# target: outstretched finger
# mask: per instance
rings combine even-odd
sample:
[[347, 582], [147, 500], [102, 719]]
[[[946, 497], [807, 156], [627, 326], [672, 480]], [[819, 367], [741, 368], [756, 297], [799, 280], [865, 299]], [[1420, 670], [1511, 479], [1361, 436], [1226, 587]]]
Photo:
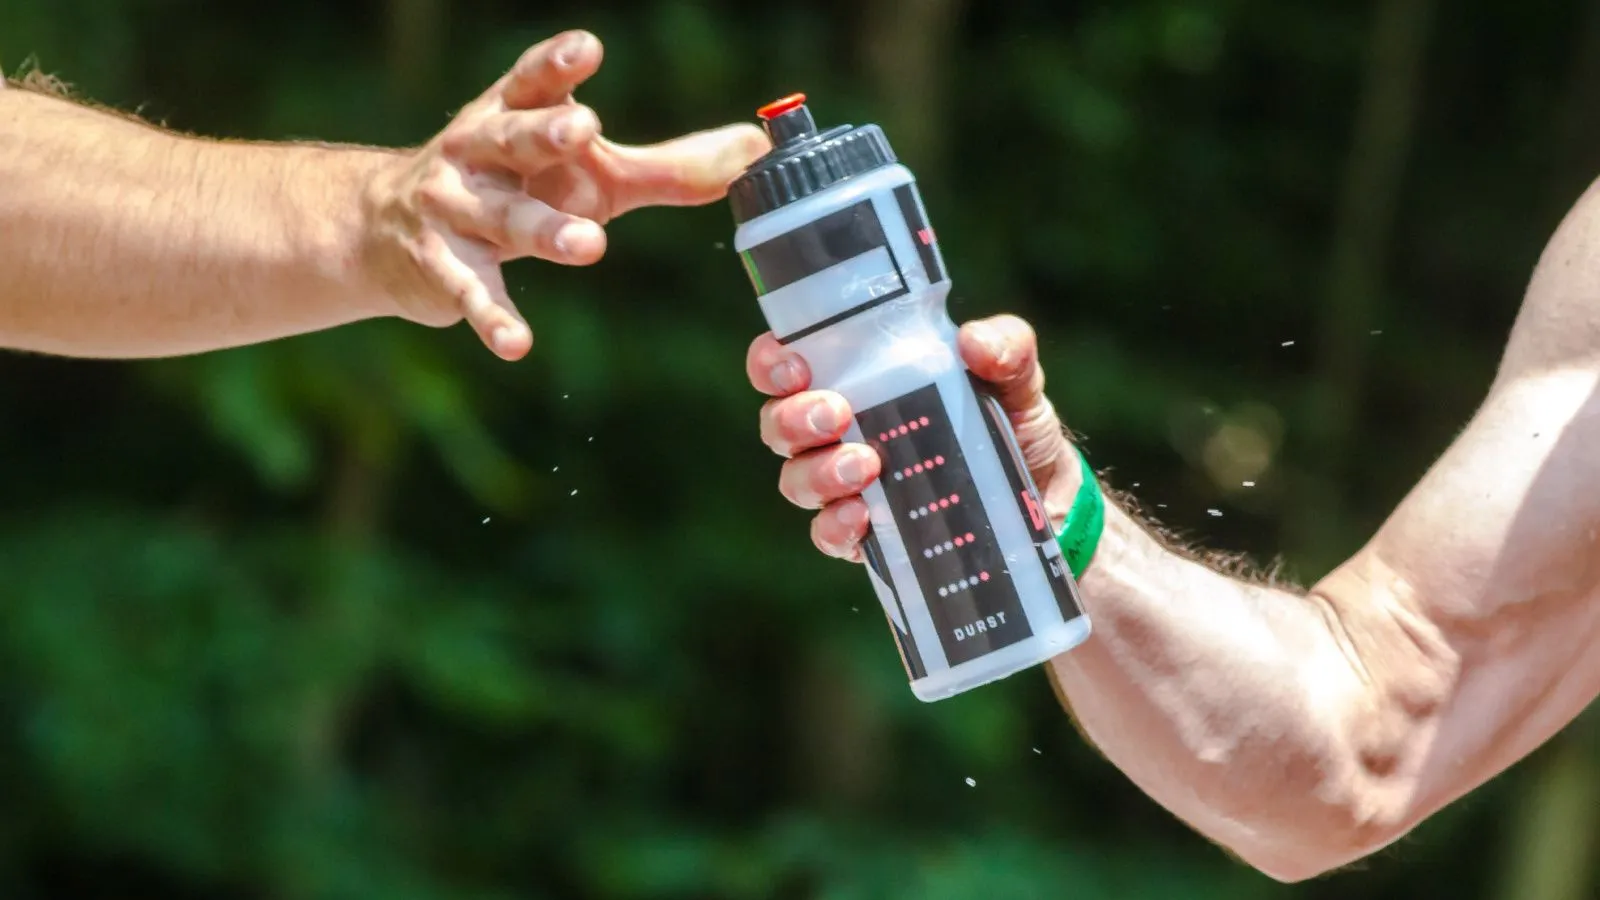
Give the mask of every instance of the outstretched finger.
[[562, 106], [500, 112], [471, 121], [470, 126], [448, 132], [443, 144], [444, 152], [472, 166], [500, 168], [523, 176], [532, 176], [550, 167], [569, 161], [599, 132], [599, 119], [587, 106], [567, 104]]
[[500, 92], [503, 104], [509, 109], [528, 109], [564, 103], [576, 87], [597, 72], [603, 58], [603, 46], [596, 36], [584, 30], [573, 30], [549, 38], [526, 51], [501, 81]]
[[438, 238], [423, 256], [425, 263], [442, 289], [457, 299], [460, 311], [486, 346], [503, 359], [513, 361], [525, 356], [532, 344], [531, 330], [511, 301], [491, 248], [461, 236]]
[[644, 147], [620, 145], [599, 137], [594, 143], [594, 159], [612, 188], [614, 215], [647, 206], [697, 206], [723, 199], [729, 184], [753, 162], [769, 150], [771, 143], [763, 131], [751, 124], [737, 124], [685, 136], [659, 144]]
[[492, 178], [472, 177], [459, 183], [458, 189], [447, 185], [424, 195], [429, 211], [439, 216], [456, 232], [484, 241], [496, 249], [498, 263], [530, 256], [565, 265], [588, 265], [598, 261], [605, 252], [607, 240], [604, 230], [593, 221], [556, 210], [537, 199], [498, 184]]

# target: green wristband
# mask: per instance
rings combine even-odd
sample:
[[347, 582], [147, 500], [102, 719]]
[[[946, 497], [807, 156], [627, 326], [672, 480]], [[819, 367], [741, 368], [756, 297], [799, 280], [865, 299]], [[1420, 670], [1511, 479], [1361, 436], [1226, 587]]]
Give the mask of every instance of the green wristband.
[[1105, 523], [1105, 508], [1104, 499], [1095, 474], [1084, 457], [1074, 449], [1079, 461], [1082, 474], [1082, 482], [1057, 538], [1057, 542], [1075, 579], [1080, 578], [1094, 557]]

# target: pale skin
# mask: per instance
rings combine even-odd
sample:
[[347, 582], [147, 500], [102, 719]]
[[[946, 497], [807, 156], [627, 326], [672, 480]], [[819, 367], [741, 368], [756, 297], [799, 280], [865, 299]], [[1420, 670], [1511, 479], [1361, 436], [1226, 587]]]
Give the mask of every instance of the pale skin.
[[573, 30], [537, 44], [423, 147], [408, 150], [303, 144], [222, 142], [168, 132], [118, 114], [14, 86], [0, 94], [0, 347], [66, 356], [124, 358], [175, 356], [267, 341], [371, 318], [399, 317], [438, 328], [466, 321], [496, 356], [513, 361], [529, 353], [533, 332], [507, 294], [501, 264], [528, 257], [576, 267], [597, 262], [607, 249], [604, 224], [639, 207], [703, 205], [723, 198], [728, 183], [770, 145], [754, 125], [732, 125], [645, 147], [616, 144], [600, 135], [600, 119], [573, 94], [601, 66], [602, 44], [593, 34]]
[[[1196, 830], [1271, 877], [1292, 883], [1328, 872], [1392, 844], [1428, 817], [1530, 753], [1581, 713], [1600, 690], [1600, 399], [1600, 186], [1595, 186], [1570, 211], [1543, 252], [1491, 389], [1472, 420], [1364, 547], [1307, 591], [1234, 579], [1169, 546], [1122, 506], [1112, 503], [1103, 539], [1080, 583], [1094, 636], [1046, 666], [1059, 697], [1086, 736], [1145, 792]], [[858, 562], [868, 516], [859, 492], [878, 475], [878, 459], [866, 446], [839, 444], [851, 411], [839, 395], [812, 389], [804, 361], [765, 334], [749, 349], [748, 376], [769, 399], [759, 417], [762, 440], [784, 457], [779, 489], [793, 504], [815, 510], [811, 538], [829, 556]], [[1072, 446], [1045, 392], [1033, 331], [1019, 318], [1005, 316], [964, 325], [959, 347], [970, 370], [997, 386], [1057, 528], [1082, 481]]]
[[[1535, 273], [1495, 382], [1475, 417], [1367, 545], [1307, 592], [1230, 579], [1170, 548], [1116, 504], [1082, 585], [1095, 636], [1047, 667], [1060, 695], [1089, 738], [1144, 791], [1207, 836], [1279, 880], [1304, 880], [1376, 851], [1531, 751], [1571, 720], [1600, 690], [1596, 550], [1600, 487], [1595, 393], [1600, 365], [1600, 200], [1591, 189], [1557, 231]], [[573, 93], [601, 64], [600, 41], [579, 31], [541, 42], [425, 146], [411, 150], [203, 141], [32, 91], [0, 89], [0, 346], [70, 356], [117, 358], [171, 356], [255, 343], [387, 315], [442, 328], [465, 320], [495, 354], [510, 361], [528, 354], [533, 333], [506, 293], [499, 266], [520, 257], [586, 266], [604, 254], [606, 222], [639, 206], [712, 203], [768, 142], [754, 126], [731, 126], [644, 148], [602, 139], [597, 118]], [[879, 471], [868, 448], [839, 445], [850, 411], [839, 396], [811, 390], [805, 364], [764, 335], [750, 348], [750, 379], [774, 399], [762, 410], [762, 438], [786, 457], [779, 487], [790, 500], [817, 513], [812, 540], [829, 555], [857, 561], [867, 518], [858, 494]], [[1056, 523], [1079, 486], [1078, 466], [1044, 390], [1032, 333], [1019, 319], [1003, 317], [964, 326], [960, 343], [969, 368], [998, 387]]]

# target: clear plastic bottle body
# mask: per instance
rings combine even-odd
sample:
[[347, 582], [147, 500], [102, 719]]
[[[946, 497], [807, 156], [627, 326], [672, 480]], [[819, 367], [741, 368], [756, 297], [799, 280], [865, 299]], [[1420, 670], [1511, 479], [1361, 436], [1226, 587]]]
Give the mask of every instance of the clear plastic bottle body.
[[839, 392], [856, 414], [845, 440], [871, 445], [882, 461], [882, 476], [864, 492], [872, 528], [864, 549], [869, 577], [891, 627], [915, 695], [925, 701], [940, 700], [1027, 669], [1080, 644], [1091, 630], [1006, 416], [992, 396], [967, 371], [955, 347], [957, 330], [945, 307], [951, 284], [909, 169], [895, 163], [851, 179], [741, 224], [735, 238], [772, 331], [808, 362], [814, 387]]

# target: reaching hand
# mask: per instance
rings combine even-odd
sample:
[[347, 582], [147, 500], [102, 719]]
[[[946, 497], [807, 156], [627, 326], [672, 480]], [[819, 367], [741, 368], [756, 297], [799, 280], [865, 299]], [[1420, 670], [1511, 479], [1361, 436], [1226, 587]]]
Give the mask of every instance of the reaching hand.
[[436, 138], [370, 184], [365, 204], [372, 227], [367, 250], [381, 286], [395, 296], [405, 317], [441, 328], [466, 319], [489, 348], [506, 360], [520, 359], [531, 348], [532, 332], [506, 292], [500, 265], [526, 256], [569, 265], [589, 265], [601, 259], [606, 247], [605, 223], [639, 207], [704, 205], [724, 197], [728, 184], [770, 146], [764, 132], [752, 125], [732, 125], [645, 147], [619, 145], [602, 138], [596, 113], [573, 100], [574, 89], [598, 70], [603, 53], [597, 37], [575, 30], [549, 39], [529, 49], [504, 77], [466, 107]]
[[[759, 420], [762, 440], [787, 461], [783, 464], [778, 488], [785, 498], [801, 508], [819, 510], [811, 525], [812, 541], [824, 554], [856, 562], [861, 561], [860, 543], [869, 528], [867, 506], [859, 495], [881, 473], [878, 455], [868, 445], [839, 443], [854, 414], [842, 396], [833, 392], [810, 389], [811, 375], [803, 359], [777, 342], [770, 332], [756, 338], [747, 355], [747, 374], [756, 389], [775, 398], [764, 405]], [[1028, 323], [1014, 316], [1000, 316], [964, 324], [958, 335], [959, 352], [971, 373], [992, 385], [1015, 430], [1025, 460], [1043, 495], [1047, 513], [1059, 524], [1079, 486], [1082, 475], [1063, 427], [1044, 391], [1044, 375], [1038, 361], [1036, 337]]]

